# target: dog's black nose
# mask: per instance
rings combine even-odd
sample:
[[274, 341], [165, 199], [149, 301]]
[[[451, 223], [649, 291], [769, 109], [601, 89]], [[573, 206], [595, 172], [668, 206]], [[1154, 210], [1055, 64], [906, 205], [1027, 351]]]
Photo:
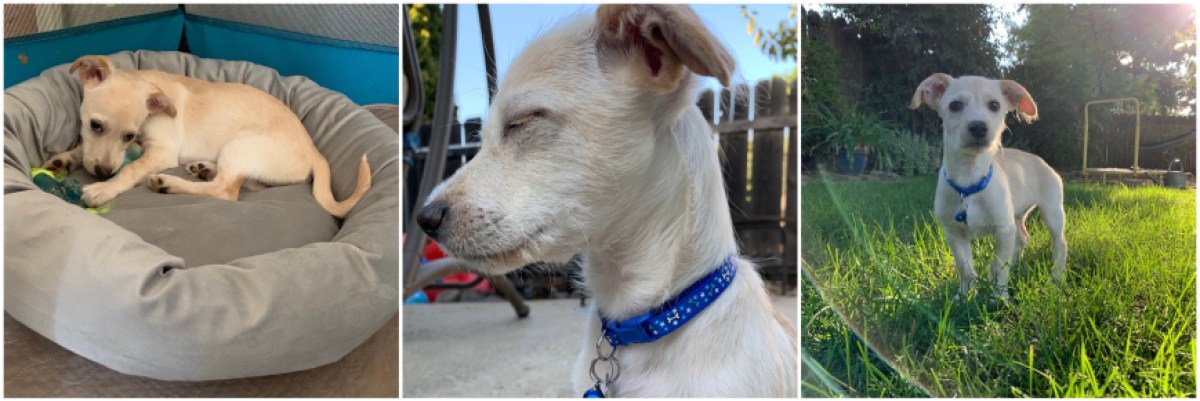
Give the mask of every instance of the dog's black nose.
[[972, 137], [977, 138], [984, 138], [987, 134], [987, 126], [985, 122], [979, 121], [975, 121], [968, 124], [968, 130]]
[[430, 238], [436, 240], [438, 236], [438, 231], [444, 220], [445, 216], [449, 209], [448, 203], [440, 201], [434, 201], [423, 207], [419, 212], [417, 216], [417, 223]]
[[97, 165], [94, 169], [96, 174], [99, 178], [106, 179], [110, 177], [112, 173], [112, 169], [108, 167]]

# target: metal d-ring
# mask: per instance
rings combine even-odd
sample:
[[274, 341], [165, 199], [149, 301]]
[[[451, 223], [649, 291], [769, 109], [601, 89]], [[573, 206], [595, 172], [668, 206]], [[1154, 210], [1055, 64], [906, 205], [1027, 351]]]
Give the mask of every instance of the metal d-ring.
[[[602, 383], [607, 385], [616, 381], [620, 375], [620, 370], [619, 361], [614, 357], [606, 357], [604, 358], [597, 358], [592, 361], [589, 373], [591, 379], [599, 384]], [[608, 371], [602, 380], [596, 371], [597, 364], [602, 361], [610, 362]]]
[[611, 358], [615, 355], [616, 351], [615, 345], [611, 350], [607, 356], [603, 355], [602, 346], [606, 341], [605, 340], [606, 338], [602, 331], [595, 345], [596, 353], [598, 359], [607, 359]]
[[[619, 378], [620, 372], [619, 360], [615, 357], [616, 347], [612, 347], [611, 351], [606, 355], [604, 355], [602, 348], [605, 338], [602, 332], [596, 343], [596, 353], [597, 357], [592, 360], [589, 372], [591, 379], [599, 384], [611, 384]], [[596, 371], [598, 363], [602, 361], [608, 362], [609, 368], [603, 380]]]

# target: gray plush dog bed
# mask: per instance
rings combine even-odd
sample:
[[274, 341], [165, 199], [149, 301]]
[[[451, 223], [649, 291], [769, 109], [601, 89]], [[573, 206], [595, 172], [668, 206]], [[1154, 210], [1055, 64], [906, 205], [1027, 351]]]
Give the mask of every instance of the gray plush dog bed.
[[[398, 312], [399, 139], [397, 134], [350, 100], [303, 77], [280, 77], [274, 70], [244, 62], [210, 60], [173, 52], [124, 52], [110, 56], [117, 68], [155, 69], [211, 81], [240, 82], [262, 89], [283, 101], [298, 115], [331, 166], [334, 196], [342, 200], [352, 192], [359, 158], [366, 153], [373, 174], [373, 186], [342, 222], [330, 216], [313, 200], [310, 183], [251, 191], [243, 189], [238, 203], [185, 195], [157, 194], [140, 185], [118, 197], [111, 212], [96, 216], [40, 190], [31, 182], [30, 171], [58, 152], [74, 148], [79, 138], [82, 84], [62, 65], [5, 91], [4, 125], [5, 309], [15, 319], [66, 348], [120, 372], [166, 380], [210, 380], [276, 374], [312, 368], [338, 360], [373, 334]], [[85, 183], [95, 180], [79, 168], [70, 175]], [[167, 172], [186, 177], [180, 167]]]

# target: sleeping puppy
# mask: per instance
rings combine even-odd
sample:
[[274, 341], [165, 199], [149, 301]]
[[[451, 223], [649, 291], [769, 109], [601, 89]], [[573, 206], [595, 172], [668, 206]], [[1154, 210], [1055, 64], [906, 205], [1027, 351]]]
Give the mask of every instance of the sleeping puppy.
[[[106, 180], [83, 187], [83, 202], [93, 206], [104, 204], [143, 181], [153, 190], [164, 193], [191, 194], [236, 201], [243, 183], [259, 186], [296, 184], [313, 177], [313, 197], [331, 215], [342, 218], [351, 210], [371, 185], [370, 169], [365, 156], [360, 161], [356, 187], [350, 197], [339, 202], [331, 195], [329, 163], [315, 146], [297, 116], [278, 99], [258, 89], [240, 83], [214, 83], [158, 71], [116, 69], [105, 56], [84, 56], [74, 62], [68, 71], [76, 72], [85, 89], [81, 109], [81, 144], [74, 149], [56, 155], [45, 163], [44, 168], [56, 170], [82, 165], [89, 173]], [[203, 181], [197, 182], [158, 173], [187, 162], [187, 172]], [[144, 147], [144, 156], [123, 166], [126, 148], [136, 141]]]

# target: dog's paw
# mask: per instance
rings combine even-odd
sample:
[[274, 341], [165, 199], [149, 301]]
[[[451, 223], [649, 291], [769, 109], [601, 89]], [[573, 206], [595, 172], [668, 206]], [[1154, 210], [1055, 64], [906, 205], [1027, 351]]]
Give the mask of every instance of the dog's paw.
[[109, 202], [119, 195], [121, 191], [118, 187], [107, 182], [99, 182], [87, 185], [82, 188], [82, 198], [83, 202], [92, 207], [97, 207]]
[[56, 172], [63, 171], [70, 171], [75, 165], [73, 154], [70, 152], [63, 152], [54, 156], [43, 164], [42, 168]]
[[164, 176], [160, 174], [154, 174], [147, 177], [146, 182], [147, 187], [153, 191], [161, 193], [169, 193], [169, 189], [170, 189]]
[[192, 176], [204, 181], [210, 181], [215, 177], [216, 167], [214, 163], [205, 161], [200, 161], [198, 162], [191, 163], [186, 166], [187, 172]]

